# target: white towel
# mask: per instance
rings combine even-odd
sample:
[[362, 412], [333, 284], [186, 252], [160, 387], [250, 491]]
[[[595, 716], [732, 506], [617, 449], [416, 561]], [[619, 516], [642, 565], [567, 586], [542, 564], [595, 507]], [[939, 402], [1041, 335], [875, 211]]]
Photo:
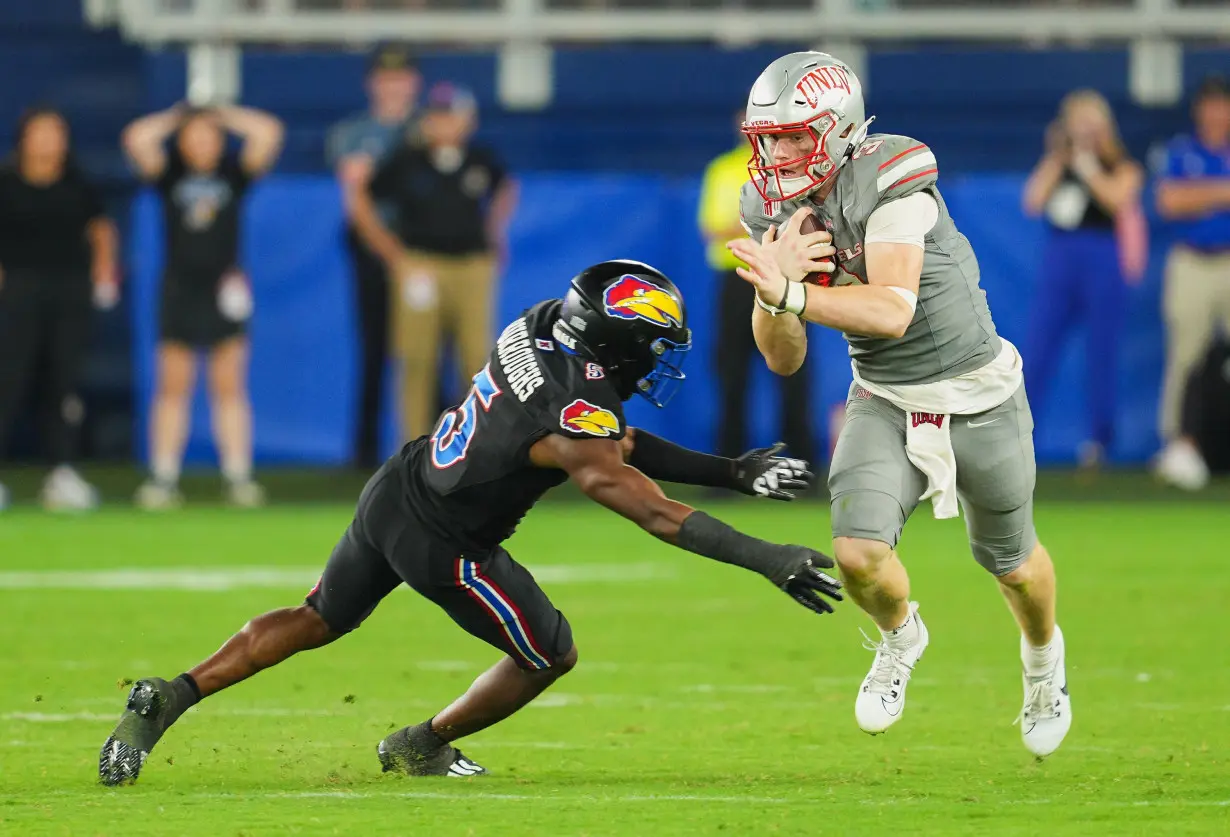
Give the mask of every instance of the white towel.
[[957, 518], [959, 511], [956, 493], [956, 460], [951, 441], [951, 416], [945, 413], [913, 412], [907, 414], [906, 439], [906, 452], [909, 459], [927, 478], [928, 486], [919, 501], [932, 500], [934, 517], [938, 519]]
[[927, 479], [927, 487], [919, 501], [931, 500], [935, 519], [957, 518], [959, 511], [956, 485], [957, 463], [951, 440], [951, 416], [961, 414], [976, 414], [992, 409], [1010, 398], [1023, 383], [1022, 363], [1019, 353], [1009, 341], [1003, 339], [1000, 354], [985, 366], [957, 377], [928, 384], [891, 385], [868, 382], [859, 375], [857, 365], [852, 362], [854, 379], [857, 384], [873, 394], [888, 400], [907, 413], [906, 450], [909, 459]]

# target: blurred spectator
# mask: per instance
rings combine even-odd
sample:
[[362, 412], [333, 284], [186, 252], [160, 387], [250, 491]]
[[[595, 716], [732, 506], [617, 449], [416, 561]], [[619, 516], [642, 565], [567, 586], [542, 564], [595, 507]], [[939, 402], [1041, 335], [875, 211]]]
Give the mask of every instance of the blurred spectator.
[[[483, 367], [493, 342], [492, 323], [497, 273], [506, 248], [506, 230], [516, 203], [516, 186], [492, 151], [469, 143], [477, 123], [477, 109], [472, 93], [451, 84], [441, 82], [430, 89], [421, 123], [422, 147], [403, 143], [377, 171], [367, 189], [356, 190], [352, 217], [361, 235], [383, 259], [397, 283], [393, 316], [394, 347], [402, 369], [402, 420], [405, 440], [429, 433], [437, 413], [436, 399], [441, 343], [445, 337], [455, 340], [461, 374], [467, 379]], [[393, 235], [375, 210], [373, 201], [388, 201], [395, 206], [397, 236]]]
[[[123, 146], [143, 179], [158, 188], [164, 207], [166, 242], [155, 391], [150, 422], [151, 478], [139, 489], [136, 500], [143, 508], [164, 509], [181, 503], [178, 483], [188, 431], [199, 350], [208, 352], [208, 384], [215, 442], [218, 448], [229, 501], [246, 507], [263, 503], [263, 492], [252, 478], [252, 419], [246, 379], [249, 345], [245, 327], [254, 307], [249, 282], [239, 264], [240, 203], [251, 182], [265, 173], [276, 161], [284, 132], [278, 119], [258, 110], [236, 107], [197, 109], [177, 107], [136, 120], [124, 131]], [[227, 154], [227, 132], [236, 134], [242, 142], [238, 156]]]
[[[98, 493], [72, 468], [84, 411], [77, 389], [90, 334], [91, 300], [100, 307], [111, 307], [118, 297], [116, 225], [106, 217], [99, 195], [74, 164], [68, 123], [58, 111], [41, 107], [23, 114], [16, 129], [16, 152], [0, 171], [0, 456], [5, 452], [9, 430], [30, 384], [37, 381], [44, 401], [40, 423], [53, 469], [45, 480], [41, 499], [48, 508], [82, 510], [96, 506]], [[0, 509], [7, 505], [7, 491], [0, 485]]]
[[1140, 197], [1144, 179], [1142, 167], [1125, 153], [1113, 115], [1105, 99], [1093, 90], [1078, 90], [1064, 97], [1057, 120], [1046, 131], [1046, 151], [1025, 186], [1024, 207], [1028, 215], [1045, 217], [1048, 233], [1035, 289], [1031, 332], [1025, 353], [1025, 376], [1031, 400], [1040, 411], [1046, 403], [1062, 349], [1070, 331], [1080, 325], [1086, 332], [1087, 387], [1085, 395], [1091, 419], [1092, 438], [1081, 447], [1081, 466], [1096, 469], [1113, 443], [1119, 346], [1126, 282], [1139, 283], [1144, 269], [1143, 258], [1122, 258], [1142, 242]]
[[[352, 264], [360, 341], [360, 390], [356, 421], [354, 465], [371, 469], [378, 461], [379, 423], [385, 365], [388, 352], [389, 288], [383, 263], [358, 236], [353, 219], [353, 197], [355, 190], [367, 183], [376, 167], [403, 141], [417, 139], [418, 121], [415, 109], [422, 80], [411, 55], [403, 47], [385, 46], [375, 52], [367, 78], [369, 111], [338, 124], [330, 131], [327, 154], [339, 181], [348, 218], [346, 241]], [[384, 225], [394, 225], [394, 206], [385, 200], [376, 206]]]
[[1158, 429], [1165, 445], [1156, 463], [1158, 476], [1179, 487], [1196, 491], [1208, 481], [1208, 469], [1195, 440], [1181, 427], [1182, 404], [1190, 376], [1210, 350], [1219, 326], [1224, 336], [1230, 336], [1230, 85], [1225, 78], [1209, 77], [1198, 87], [1193, 104], [1194, 136], [1177, 136], [1167, 145], [1161, 162], [1156, 196], [1158, 212], [1176, 225], [1177, 239], [1167, 258], [1163, 304], [1167, 337], [1165, 374]]
[[[712, 160], [704, 172], [699, 205], [698, 224], [707, 244], [707, 260], [719, 285], [717, 339], [714, 359], [721, 393], [718, 416], [718, 453], [734, 458], [746, 449], [751, 358], [758, 355], [752, 332], [753, 291], [734, 271], [741, 263], [725, 246], [726, 241], [747, 235], [741, 223], [738, 198], [741, 187], [749, 180], [748, 167], [751, 150], [744, 139], [738, 147]], [[782, 440], [787, 443], [792, 456], [813, 461], [814, 445], [811, 429], [810, 363], [793, 375], [780, 379]], [[741, 112], [736, 118], [736, 127], [744, 120]]]

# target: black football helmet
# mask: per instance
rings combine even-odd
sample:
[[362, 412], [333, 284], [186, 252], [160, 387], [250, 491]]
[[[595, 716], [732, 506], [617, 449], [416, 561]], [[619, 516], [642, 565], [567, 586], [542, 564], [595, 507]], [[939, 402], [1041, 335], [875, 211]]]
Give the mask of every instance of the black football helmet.
[[681, 292], [665, 275], [647, 264], [629, 260], [612, 260], [593, 265], [574, 277], [560, 309], [560, 316], [553, 328], [554, 338], [566, 349], [591, 358], [602, 367], [624, 401], [637, 393], [660, 408], [666, 404], [685, 377], [681, 365], [692, 344]]

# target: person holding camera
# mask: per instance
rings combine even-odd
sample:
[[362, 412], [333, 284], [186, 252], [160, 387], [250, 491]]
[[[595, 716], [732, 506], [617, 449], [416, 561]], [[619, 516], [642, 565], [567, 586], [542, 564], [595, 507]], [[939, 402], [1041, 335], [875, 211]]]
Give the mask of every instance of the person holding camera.
[[1106, 99], [1094, 90], [1077, 90], [1063, 98], [1057, 118], [1046, 131], [1046, 151], [1026, 182], [1023, 204], [1026, 215], [1043, 218], [1048, 230], [1035, 289], [1031, 328], [1025, 352], [1025, 377], [1030, 399], [1043, 414], [1065, 339], [1078, 326], [1086, 330], [1086, 392], [1092, 432], [1079, 451], [1082, 468], [1096, 469], [1113, 443], [1116, 408], [1116, 384], [1125, 282], [1137, 283], [1143, 277], [1145, 236], [1140, 200], [1144, 179], [1142, 167], [1127, 154], [1119, 138], [1116, 122]]

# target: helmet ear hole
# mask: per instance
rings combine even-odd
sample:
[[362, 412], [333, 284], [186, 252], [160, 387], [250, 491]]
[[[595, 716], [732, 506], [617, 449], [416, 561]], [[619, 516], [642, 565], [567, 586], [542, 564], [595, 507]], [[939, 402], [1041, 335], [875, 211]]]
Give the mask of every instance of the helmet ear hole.
[[849, 138], [854, 130], [855, 126], [852, 122], [846, 128], [840, 135], [840, 138], [844, 139]]

